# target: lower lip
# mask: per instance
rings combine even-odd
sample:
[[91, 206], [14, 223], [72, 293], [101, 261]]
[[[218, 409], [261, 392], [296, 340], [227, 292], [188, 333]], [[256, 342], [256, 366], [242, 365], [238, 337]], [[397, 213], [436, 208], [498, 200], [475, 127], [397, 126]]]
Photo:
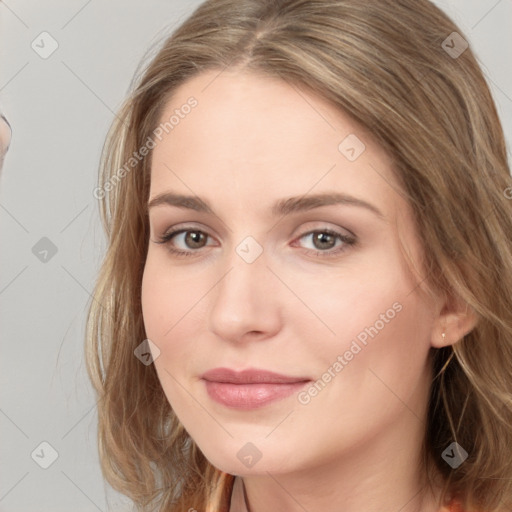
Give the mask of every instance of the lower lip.
[[293, 383], [285, 383], [281, 384], [269, 383], [237, 384], [205, 381], [207, 391], [209, 396], [214, 400], [219, 403], [229, 407], [245, 410], [249, 410], [259, 408], [278, 400], [283, 399], [297, 392], [310, 381], [305, 381]]

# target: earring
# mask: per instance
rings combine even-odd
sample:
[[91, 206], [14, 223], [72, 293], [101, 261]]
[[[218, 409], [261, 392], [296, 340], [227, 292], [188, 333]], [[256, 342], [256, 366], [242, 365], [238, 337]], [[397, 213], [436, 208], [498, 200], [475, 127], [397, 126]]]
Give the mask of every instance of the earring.
[[443, 331], [442, 334], [441, 334], [443, 342], [445, 342], [446, 336], [446, 335]]

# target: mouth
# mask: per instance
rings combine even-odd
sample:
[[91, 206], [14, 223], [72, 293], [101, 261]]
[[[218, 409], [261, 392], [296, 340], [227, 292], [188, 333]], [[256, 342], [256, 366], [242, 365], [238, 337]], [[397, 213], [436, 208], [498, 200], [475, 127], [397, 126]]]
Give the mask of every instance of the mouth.
[[227, 407], [245, 410], [249, 410], [263, 407], [271, 403], [288, 397], [299, 390], [312, 380], [307, 377], [293, 377], [265, 370], [253, 369], [237, 371], [226, 368], [217, 368], [204, 373], [201, 377], [205, 384], [207, 393], [211, 399]]

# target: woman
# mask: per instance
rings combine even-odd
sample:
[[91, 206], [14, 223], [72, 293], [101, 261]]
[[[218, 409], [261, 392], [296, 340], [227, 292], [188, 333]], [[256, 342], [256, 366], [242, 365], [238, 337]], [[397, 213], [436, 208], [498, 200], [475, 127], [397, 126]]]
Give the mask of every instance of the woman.
[[512, 509], [512, 205], [508, 194], [511, 184], [502, 129], [483, 75], [459, 28], [427, 0], [285, 0], [213, 0], [205, 2], [174, 32], [142, 73], [109, 133], [97, 190], [109, 243], [89, 314], [88, 335], [89, 370], [99, 396], [99, 441], [103, 471], [110, 483], [144, 510], [258, 512], [271, 510], [420, 511], [459, 510], [500, 511]]

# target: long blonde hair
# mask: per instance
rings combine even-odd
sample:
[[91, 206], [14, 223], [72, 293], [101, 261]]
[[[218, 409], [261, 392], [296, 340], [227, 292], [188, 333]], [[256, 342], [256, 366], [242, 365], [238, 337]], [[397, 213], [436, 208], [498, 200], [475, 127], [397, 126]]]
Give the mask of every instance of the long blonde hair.
[[[99, 399], [99, 447], [103, 472], [111, 485], [134, 500], [141, 510], [226, 510], [233, 477], [211, 466], [182, 426], [164, 395], [153, 365], [145, 366], [134, 355], [135, 348], [146, 338], [140, 302], [142, 277], [149, 237], [146, 204], [149, 192], [151, 156], [129, 160], [153, 136], [165, 104], [176, 88], [202, 71], [237, 67], [305, 86], [368, 129], [393, 159], [395, 170], [410, 203], [424, 248], [428, 282], [432, 289], [460, 298], [479, 315], [477, 327], [452, 347], [433, 350], [433, 380], [424, 445], [425, 475], [442, 475], [446, 492], [456, 493], [467, 510], [512, 510], [512, 190], [503, 131], [488, 87], [470, 47], [458, 55], [465, 35], [443, 12], [427, 0], [207, 0], [167, 39], [138, 77], [111, 128], [103, 151], [98, 192], [108, 245], [89, 312], [87, 331], [87, 365]], [[455, 440], [470, 454], [466, 461], [454, 470], [441, 459], [442, 451]]]

